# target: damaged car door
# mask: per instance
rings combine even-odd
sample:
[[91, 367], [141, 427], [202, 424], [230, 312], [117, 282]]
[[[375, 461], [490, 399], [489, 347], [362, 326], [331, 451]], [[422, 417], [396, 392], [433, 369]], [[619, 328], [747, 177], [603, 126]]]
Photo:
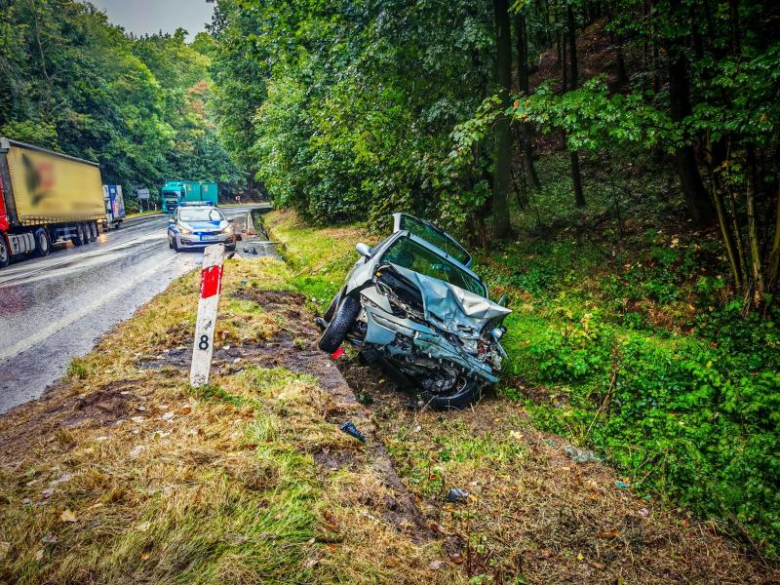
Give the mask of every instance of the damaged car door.
[[432, 224], [405, 214], [395, 214], [394, 233], [373, 249], [359, 243], [356, 248], [360, 256], [342, 288], [318, 324], [324, 329], [319, 344], [321, 350], [334, 353], [345, 340], [351, 343], [370, 361], [379, 360], [405, 377], [434, 408], [462, 408], [477, 399], [485, 385], [495, 383], [506, 355], [499, 342], [506, 329], [501, 324], [511, 310], [490, 300], [484, 282], [469, 268], [473, 260], [467, 250], [448, 234]]

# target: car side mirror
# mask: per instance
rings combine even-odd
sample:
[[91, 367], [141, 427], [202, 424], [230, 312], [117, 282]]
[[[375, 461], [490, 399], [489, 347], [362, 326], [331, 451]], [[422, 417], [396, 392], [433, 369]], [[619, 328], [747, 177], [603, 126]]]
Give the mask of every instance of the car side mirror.
[[359, 255], [368, 259], [371, 255], [372, 250], [367, 244], [363, 243], [358, 243], [356, 246], [356, 250]]
[[506, 294], [505, 294], [499, 299], [497, 304], [503, 307], [506, 307], [507, 302], [508, 298]]

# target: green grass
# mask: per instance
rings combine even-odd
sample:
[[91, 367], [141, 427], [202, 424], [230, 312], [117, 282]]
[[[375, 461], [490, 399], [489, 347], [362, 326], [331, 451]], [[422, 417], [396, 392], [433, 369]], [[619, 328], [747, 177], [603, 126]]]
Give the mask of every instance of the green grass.
[[[593, 448], [630, 478], [633, 489], [688, 507], [701, 516], [718, 517], [740, 537], [747, 533], [769, 557], [776, 556], [780, 542], [780, 419], [775, 415], [780, 405], [780, 314], [741, 316], [741, 302], [729, 298], [725, 289], [726, 272], [716, 235], [697, 235], [632, 219], [631, 204], [642, 210], [641, 217], [662, 216], [657, 193], [669, 189], [667, 176], [627, 178], [624, 187], [634, 193], [631, 202], [618, 186], [588, 186], [591, 212], [574, 209], [563, 158], [552, 156], [540, 170], [547, 181], [544, 194], [535, 196], [560, 202], [537, 214], [533, 203], [526, 211], [513, 210], [513, 224], [522, 230], [515, 241], [486, 254], [479, 252], [475, 269], [487, 280], [493, 299], [507, 292], [514, 312], [507, 320], [508, 332], [503, 341], [510, 358], [498, 394], [524, 403], [538, 428], [564, 435], [579, 444]], [[285, 242], [285, 256], [301, 271], [293, 283], [309, 296], [327, 295], [340, 285], [354, 257], [352, 246], [367, 236], [362, 226], [325, 230], [302, 226], [291, 213], [274, 212], [268, 219], [273, 235]], [[619, 191], [624, 225], [619, 231], [615, 217], [599, 223], [599, 228], [575, 237], [577, 226], [614, 201]], [[642, 196], [655, 189], [657, 197]]]

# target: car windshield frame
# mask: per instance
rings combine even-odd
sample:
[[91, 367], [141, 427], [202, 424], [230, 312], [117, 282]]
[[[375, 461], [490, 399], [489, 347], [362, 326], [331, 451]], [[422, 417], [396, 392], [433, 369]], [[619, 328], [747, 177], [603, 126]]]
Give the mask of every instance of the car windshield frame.
[[[425, 240], [405, 230], [403, 235], [394, 240], [382, 253], [379, 262], [387, 262], [413, 271], [424, 276], [436, 279], [471, 293], [487, 299], [488, 295], [487, 288], [480, 278], [458, 263], [438, 252], [436, 247]], [[422, 265], [416, 264], [417, 260], [422, 259], [426, 255], [435, 258], [443, 268], [437, 271], [432, 262], [427, 261]], [[412, 258], [401, 258], [397, 253], [403, 244], [410, 245], [411, 249], [406, 251], [412, 254]], [[449, 266], [450, 270], [443, 267]], [[417, 253], [417, 257], [413, 256]]]
[[[187, 207], [179, 209], [178, 217], [179, 221], [186, 222], [212, 222], [217, 221], [221, 222], [225, 220], [224, 216], [216, 209], [212, 207], [195, 207], [185, 208]], [[198, 218], [198, 217], [185, 218], [184, 214], [188, 212], [207, 212], [207, 217]], [[217, 219], [212, 219], [212, 214], [216, 215]]]
[[407, 231], [444, 252], [446, 255], [467, 267], [471, 265], [473, 258], [466, 248], [461, 245], [455, 238], [437, 226], [430, 222], [405, 213], [398, 213], [398, 218], [396, 231]]

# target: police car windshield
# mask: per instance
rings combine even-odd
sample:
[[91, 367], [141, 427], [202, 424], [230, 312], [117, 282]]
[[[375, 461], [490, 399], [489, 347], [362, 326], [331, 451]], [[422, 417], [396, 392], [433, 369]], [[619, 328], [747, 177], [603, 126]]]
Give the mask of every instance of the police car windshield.
[[183, 221], [219, 221], [223, 219], [219, 211], [212, 208], [190, 208], [188, 209], [184, 208], [179, 210], [179, 219]]

